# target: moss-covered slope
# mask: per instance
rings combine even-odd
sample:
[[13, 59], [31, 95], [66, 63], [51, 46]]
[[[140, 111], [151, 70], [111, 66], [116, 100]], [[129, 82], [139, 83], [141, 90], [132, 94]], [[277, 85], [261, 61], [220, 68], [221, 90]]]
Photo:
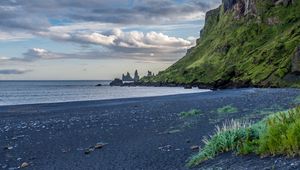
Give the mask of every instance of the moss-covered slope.
[[206, 15], [206, 22], [205, 26], [201, 32], [201, 38], [197, 40], [197, 45], [188, 51], [185, 57], [180, 60], [166, 70], [153, 77], [146, 77], [141, 80], [145, 83], [184, 84], [205, 85], [215, 87], [231, 87], [254, 86], [261, 86], [265, 87], [274, 86], [278, 87], [289, 86], [297, 86], [300, 82], [298, 74], [300, 71], [300, 0], [223, 0], [222, 5], [218, 8], [208, 12]]

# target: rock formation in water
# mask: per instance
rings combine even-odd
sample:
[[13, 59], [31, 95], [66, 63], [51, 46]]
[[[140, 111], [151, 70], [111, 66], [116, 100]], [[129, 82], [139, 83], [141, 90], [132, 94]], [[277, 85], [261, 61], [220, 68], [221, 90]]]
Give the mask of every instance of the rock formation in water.
[[126, 75], [123, 74], [122, 77], [122, 81], [134, 81], [134, 80], [131, 76], [129, 72], [128, 71]]

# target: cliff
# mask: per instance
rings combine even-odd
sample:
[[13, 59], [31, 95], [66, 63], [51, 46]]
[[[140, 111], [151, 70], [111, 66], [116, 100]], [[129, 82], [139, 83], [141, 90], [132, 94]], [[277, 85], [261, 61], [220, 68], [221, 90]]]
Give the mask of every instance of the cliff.
[[141, 79], [143, 83], [176, 84], [184, 84], [201, 85], [218, 88], [258, 86], [256, 87], [291, 87], [300, 85], [300, 5], [300, 1], [296, 0], [223, 0], [222, 5], [218, 8], [207, 12], [206, 17], [205, 25], [201, 32], [196, 46], [188, 50], [187, 54], [181, 59], [166, 70], [154, 77]]

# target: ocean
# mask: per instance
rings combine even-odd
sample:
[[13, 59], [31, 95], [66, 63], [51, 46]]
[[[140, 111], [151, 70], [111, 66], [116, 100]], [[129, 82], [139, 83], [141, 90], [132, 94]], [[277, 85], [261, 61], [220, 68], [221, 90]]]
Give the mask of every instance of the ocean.
[[[209, 90], [202, 90], [197, 88], [189, 89], [184, 89], [181, 87], [111, 87], [108, 85], [110, 81], [106, 81], [101, 81], [0, 81], [0, 105], [17, 105], [26, 104], [49, 103], [67, 102], [74, 101], [82, 101], [95, 100], [114, 99], [125, 98], [142, 97], [159, 96], [179, 94], [194, 93], [205, 92]], [[100, 87], [96, 87], [97, 84], [101, 84], [104, 85]]]

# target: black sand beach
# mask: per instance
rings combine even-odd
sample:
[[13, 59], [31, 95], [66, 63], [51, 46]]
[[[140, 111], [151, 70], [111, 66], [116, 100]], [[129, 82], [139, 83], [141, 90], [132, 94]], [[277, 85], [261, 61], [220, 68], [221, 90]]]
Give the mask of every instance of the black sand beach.
[[[111, 100], [29, 105], [13, 106], [0, 106], [0, 169], [15, 169], [24, 162], [30, 163], [28, 169], [59, 169], [85, 170], [90, 169], [113, 170], [177, 170], [186, 169], [185, 162], [195, 151], [191, 150], [191, 146], [196, 145], [202, 146], [201, 140], [205, 136], [212, 134], [216, 125], [221, 124], [226, 120], [235, 119], [246, 119], [254, 122], [260, 120], [271, 112], [292, 108], [295, 104], [295, 98], [300, 95], [300, 90], [292, 89], [238, 89], [217, 91], [195, 94], [189, 94], [159, 97], [138, 98]], [[226, 153], [204, 163], [195, 169], [300, 169], [300, 159], [296, 158], [291, 159], [283, 157], [261, 158], [254, 155], [244, 156], [236, 156], [232, 153]], [[190, 118], [183, 118], [179, 116], [180, 111], [188, 111], [192, 109], [199, 109], [204, 113]], [[217, 109], [229, 105], [238, 109], [237, 113], [218, 113]], [[98, 142], [106, 145], [100, 149], [91, 149], [88, 153], [86, 149], [94, 147]]]

